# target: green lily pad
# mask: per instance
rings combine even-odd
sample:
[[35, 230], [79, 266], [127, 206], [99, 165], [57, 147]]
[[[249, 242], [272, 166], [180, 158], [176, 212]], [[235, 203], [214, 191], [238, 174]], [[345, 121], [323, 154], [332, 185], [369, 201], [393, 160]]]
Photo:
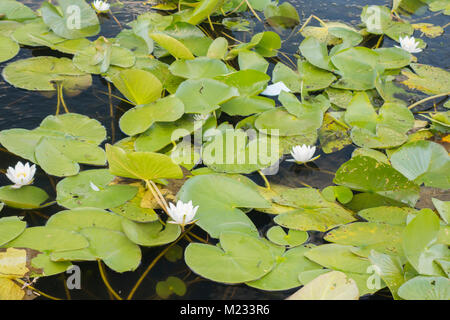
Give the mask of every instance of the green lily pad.
[[[109, 185], [115, 179], [114, 175], [110, 174], [107, 169], [96, 169], [92, 170], [87, 170], [82, 172], [76, 176], [65, 178], [57, 184], [57, 201], [59, 205], [71, 209], [81, 207], [93, 207], [102, 209], [113, 208], [123, 204], [127, 201], [131, 199], [136, 195], [138, 188], [130, 185]], [[96, 186], [99, 190], [94, 190]], [[94, 189], [91, 183], [95, 185]]]
[[306, 61], [298, 60], [298, 71], [294, 71], [282, 63], [277, 63], [272, 74], [272, 82], [275, 83], [281, 81], [292, 91], [298, 93], [308, 91], [315, 91], [327, 88], [336, 80], [336, 76], [325, 70], [316, 67]]
[[13, 216], [11, 217], [0, 218], [0, 246], [1, 246], [13, 240], [19, 236], [25, 230], [26, 226], [26, 222], [21, 220], [19, 217]]
[[[141, 259], [141, 251], [139, 247], [131, 241], [121, 232], [95, 227], [81, 229], [80, 233], [89, 240], [89, 247], [81, 250], [77, 250], [62, 252], [51, 253], [51, 259], [54, 261], [81, 260], [92, 260], [101, 259], [108, 267], [117, 272], [133, 271], [139, 266]], [[108, 238], [108, 242], [104, 240]]]
[[394, 152], [391, 156], [391, 160], [392, 166], [410, 180], [412, 180], [419, 185], [423, 183], [427, 186], [445, 189], [450, 189], [450, 157], [444, 147], [436, 143], [429, 141], [416, 141], [405, 144]]
[[345, 49], [337, 53], [330, 59], [339, 71], [342, 77], [338, 82], [332, 86], [336, 88], [355, 90], [367, 90], [375, 87], [375, 81], [378, 75], [378, 73], [383, 71], [383, 67], [378, 63], [379, 55], [376, 51], [363, 47], [354, 47]]
[[379, 62], [386, 70], [391, 69], [396, 69], [404, 67], [409, 65], [412, 59], [412, 55], [405, 50], [395, 47], [390, 48], [381, 48], [373, 50], [379, 54]]
[[411, 112], [406, 107], [401, 104], [395, 103], [386, 103], [379, 109], [379, 115], [377, 115], [366, 93], [356, 93], [349, 104], [345, 113], [345, 121], [352, 126], [351, 138], [358, 146], [369, 148], [391, 148], [403, 144], [407, 139], [406, 132], [414, 126], [414, 118]]
[[260, 135], [256, 136], [250, 141], [249, 135], [245, 132], [241, 130], [233, 130], [229, 129], [219, 133], [213, 137], [213, 140], [203, 145], [202, 154], [203, 163], [216, 172], [239, 173], [250, 173], [260, 169], [269, 167], [277, 162], [280, 157], [278, 146], [278, 140], [270, 136]]
[[220, 174], [207, 174], [192, 177], [183, 185], [178, 194], [178, 199], [185, 202], [192, 201], [194, 206], [199, 205], [195, 218], [198, 220], [196, 224], [209, 233], [211, 237], [216, 238], [225, 231], [236, 231], [254, 234], [258, 231], [253, 223], [239, 208], [268, 208], [270, 205], [255, 189], [240, 181]]
[[36, 257], [32, 259], [31, 264], [34, 268], [42, 269], [42, 276], [50, 276], [58, 274], [65, 272], [70, 269], [71, 263], [70, 261], [58, 262], [51, 261], [49, 253], [39, 253]]
[[228, 50], [228, 41], [223, 37], [219, 37], [215, 39], [214, 40], [208, 49], [207, 56], [207, 57], [213, 59], [220, 59], [220, 60], [224, 59], [227, 54]]
[[226, 231], [220, 234], [220, 242], [221, 248], [211, 245], [196, 243], [189, 244], [185, 251], [185, 259], [186, 263], [193, 272], [213, 281], [225, 283], [239, 283], [246, 282], [258, 279], [271, 271], [275, 265], [275, 259], [268, 245], [256, 237], [246, 234]]
[[306, 231], [311, 230], [326, 231], [339, 225], [355, 221], [355, 219], [351, 213], [336, 203], [325, 200], [325, 199], [318, 190], [310, 188], [298, 188], [294, 189], [289, 189], [280, 193], [280, 197], [275, 197], [274, 201], [279, 204], [300, 209], [291, 211], [277, 215], [274, 220], [279, 225], [292, 229]]
[[332, 271], [318, 276], [318, 277], [311, 281], [298, 291], [286, 299], [289, 300], [358, 300], [360, 294], [356, 282], [345, 274], [345, 273], [337, 271]]
[[[403, 249], [406, 257], [411, 264], [420, 274], [427, 275], [440, 275], [438, 266], [433, 263], [433, 260], [440, 257], [441, 252], [434, 251], [437, 249], [440, 251], [439, 245], [434, 245], [437, 239], [439, 231], [439, 218], [431, 211], [423, 211], [415, 216], [405, 228], [403, 235]], [[444, 255], [448, 257], [448, 249], [445, 245]]]
[[126, 153], [123, 149], [106, 144], [106, 149], [107, 157], [109, 165], [109, 169], [112, 174], [122, 177], [145, 180], [151, 180], [163, 178], [171, 178], [178, 179], [184, 177], [181, 169], [178, 165], [174, 163], [170, 157], [165, 155], [151, 152], [136, 152]]
[[375, 273], [382, 278], [389, 288], [395, 300], [399, 299], [397, 292], [400, 286], [405, 282], [405, 278], [402, 263], [398, 257], [386, 254], [382, 254], [374, 250], [372, 250], [368, 258], [373, 265], [376, 266]]
[[50, 227], [31, 227], [26, 229], [23, 233], [12, 241], [8, 242], [4, 247], [11, 248], [9, 247], [28, 248], [43, 252], [47, 251], [56, 252], [74, 250], [82, 249], [88, 247], [89, 244], [86, 238], [80, 234], [72, 231]]
[[333, 117], [326, 113], [323, 119], [323, 123], [318, 133], [319, 138], [322, 149], [327, 154], [331, 153], [336, 152], [342, 149], [353, 142], [347, 132], [347, 128], [342, 125], [342, 124], [337, 122]]
[[33, 186], [24, 186], [18, 189], [13, 188], [10, 186], [4, 186], [0, 188], [0, 200], [6, 205], [10, 207], [21, 209], [35, 209], [40, 207], [49, 197], [47, 193], [43, 189]]
[[300, 246], [286, 251], [283, 255], [276, 258], [276, 265], [268, 274], [257, 280], [245, 283], [250, 286], [262, 290], [274, 291], [291, 289], [302, 285], [298, 278], [298, 273], [319, 268], [321, 266], [307, 259], [304, 255], [311, 247], [305, 246]]
[[402, 298], [408, 300], [450, 300], [450, 279], [443, 277], [434, 277], [418, 276], [408, 281], [401, 286], [398, 290], [398, 295]]
[[[269, 133], [273, 135], [286, 136], [295, 136], [305, 134], [307, 134], [316, 130], [321, 126], [323, 114], [321, 110], [314, 107], [305, 107], [304, 111], [301, 118], [299, 118], [289, 113], [283, 108], [272, 109], [264, 112], [255, 120], [255, 127], [259, 130], [268, 130]], [[279, 130], [277, 135], [275, 130]]]
[[328, 50], [326, 44], [313, 37], [306, 37], [302, 42], [299, 47], [301, 53], [310, 63], [319, 68], [331, 71], [333, 71], [334, 67], [328, 55]]
[[450, 220], [450, 201], [442, 201], [436, 198], [432, 198], [433, 205], [434, 205], [438, 212], [441, 218], [448, 224], [449, 224]]
[[370, 222], [356, 222], [339, 227], [328, 232], [324, 239], [327, 241], [344, 245], [351, 245], [360, 247], [364, 251], [369, 252], [373, 249], [381, 253], [385, 253], [393, 255], [402, 255], [401, 237], [404, 227], [402, 226], [385, 224]]
[[135, 197], [123, 204], [119, 206], [114, 208], [110, 208], [110, 210], [117, 214], [122, 216], [133, 221], [140, 222], [150, 222], [158, 220], [159, 218], [157, 214], [153, 209], [149, 208], [145, 208], [141, 206], [141, 203], [145, 194], [145, 190], [141, 185], [138, 192]]
[[342, 165], [338, 170], [333, 181], [337, 184], [346, 186], [354, 190], [373, 193], [398, 201], [411, 205], [415, 204], [419, 197], [419, 187], [405, 177], [393, 168], [386, 164], [377, 161], [370, 157], [356, 156]]
[[16, 87], [29, 90], [48, 91], [53, 91], [57, 89], [55, 83], [61, 82], [62, 86], [72, 88], [79, 83], [81, 88], [87, 80], [91, 79], [91, 75], [85, 73], [76, 68], [70, 59], [66, 58], [46, 57], [41, 56], [25, 59], [15, 61], [10, 63], [3, 69], [2, 74], [5, 80], [12, 85]]
[[74, 64], [81, 70], [88, 73], [97, 74], [102, 74], [107, 72], [111, 66], [126, 68], [132, 67], [135, 63], [135, 56], [131, 51], [125, 48], [115, 45], [104, 37], [101, 37], [76, 52], [73, 59]]
[[359, 211], [358, 215], [368, 221], [371, 222], [383, 223], [395, 225], [402, 225], [406, 226], [407, 218], [409, 214], [415, 214], [416, 210], [412, 208], [406, 207], [378, 206], [379, 207], [370, 208]]
[[95, 208], [83, 208], [85, 207], [68, 210], [64, 210], [52, 215], [47, 221], [46, 226], [76, 231], [77, 232], [85, 228], [92, 227], [96, 227], [118, 231], [122, 231], [122, 222], [123, 218], [104, 210]]
[[139, 105], [127, 111], [120, 119], [119, 124], [122, 131], [128, 135], [132, 136], [145, 131], [155, 122], [168, 122], [177, 120], [184, 114], [184, 105], [182, 101], [175, 96], [169, 96], [157, 100], [154, 102], [149, 104]]
[[352, 252], [353, 246], [342, 245], [338, 244], [325, 244], [313, 248], [304, 254], [305, 256], [311, 260], [327, 268], [345, 272], [351, 272], [363, 274], [366, 273], [371, 264], [368, 260], [358, 256]]
[[353, 197], [353, 195], [352, 191], [348, 187], [342, 186], [328, 186], [322, 190], [322, 194], [326, 200], [333, 202], [337, 199], [340, 203], [345, 204], [351, 201]]
[[287, 234], [280, 226], [272, 226], [268, 231], [266, 235], [269, 240], [274, 243], [278, 245], [286, 246], [291, 247], [296, 247], [302, 244], [308, 240], [308, 233], [304, 231], [293, 230], [289, 230]]
[[199, 57], [192, 60], [178, 60], [172, 63], [169, 69], [171, 73], [177, 76], [188, 79], [216, 78], [215, 77], [227, 74], [229, 72], [228, 68], [225, 63], [218, 59], [214, 59], [205, 57]]
[[126, 70], [123, 70], [112, 77], [113, 83], [126, 98], [136, 105], [148, 104], [156, 100], [161, 96], [162, 90], [162, 84], [155, 75], [147, 71], [136, 69], [130, 69]]
[[162, 224], [158, 221], [147, 223], [139, 223], [129, 220], [123, 220], [122, 225], [124, 232], [129, 239], [138, 245], [150, 247], [155, 246], [160, 246], [174, 241], [180, 236], [181, 232], [181, 228], [175, 224], [171, 224], [167, 223], [163, 230]]
[[276, 26], [280, 26], [284, 28], [291, 28], [300, 23], [299, 15], [296, 9], [292, 4], [287, 2], [277, 5], [271, 3], [264, 8], [264, 15], [266, 19], [271, 25]]
[[74, 39], [87, 37], [96, 35], [100, 30], [99, 21], [95, 12], [92, 7], [83, 0], [58, 0], [59, 8], [48, 2], [42, 3], [41, 12], [45, 23], [59, 36], [69, 39]]
[[186, 293], [187, 289], [186, 285], [183, 280], [177, 277], [170, 276], [164, 281], [159, 281], [156, 286], [156, 292], [158, 296], [164, 299], [166, 299], [173, 293], [179, 296], [184, 296]]
[[184, 104], [186, 113], [199, 113], [204, 114], [209, 113], [219, 108], [219, 105], [229, 100], [234, 97], [239, 95], [238, 89], [216, 80], [210, 79], [188, 79], [179, 86], [175, 94]]
[[175, 38], [171, 36], [164, 33], [150, 33], [149, 36], [157, 43], [163, 48], [169, 52], [173, 57], [180, 59], [193, 59], [195, 58], [190, 50], [181, 42]]
[[[194, 132], [194, 125], [195, 121], [191, 115], [186, 115], [173, 122], [159, 122], [155, 123], [146, 131], [138, 136], [135, 143], [135, 147], [136, 151], [149, 152], [153, 152], [158, 151], [170, 144], [173, 141], [175, 141]], [[215, 119], [211, 116], [206, 123], [213, 122], [215, 123]]]
[[0, 36], [0, 62], [3, 62], [11, 59], [15, 56], [16, 56], [20, 49], [19, 45], [8, 37], [4, 36]]
[[239, 53], [238, 58], [238, 62], [240, 70], [254, 70], [266, 73], [269, 65], [265, 58], [264, 58], [259, 54], [253, 51], [248, 51], [244, 50]]
[[3, 19], [19, 21], [20, 22], [36, 18], [36, 15], [33, 10], [21, 3], [17, 1], [11, 0], [5, 0], [0, 3], [0, 12], [4, 15]]
[[414, 73], [406, 69], [402, 70], [402, 75], [406, 77], [406, 79], [402, 78], [400, 80], [401, 83], [409, 87], [409, 88], [419, 90], [427, 94], [431, 95], [435, 95], [450, 92], [450, 72], [444, 70], [440, 68], [422, 64], [413, 63], [409, 66], [413, 69]]

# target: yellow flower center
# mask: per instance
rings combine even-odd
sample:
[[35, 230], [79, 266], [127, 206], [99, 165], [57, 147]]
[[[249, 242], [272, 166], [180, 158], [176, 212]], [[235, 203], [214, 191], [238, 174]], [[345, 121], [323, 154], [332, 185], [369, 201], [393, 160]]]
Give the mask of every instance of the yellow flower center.
[[17, 179], [18, 178], [23, 177], [24, 178], [28, 175], [25, 173], [20, 173], [16, 174]]

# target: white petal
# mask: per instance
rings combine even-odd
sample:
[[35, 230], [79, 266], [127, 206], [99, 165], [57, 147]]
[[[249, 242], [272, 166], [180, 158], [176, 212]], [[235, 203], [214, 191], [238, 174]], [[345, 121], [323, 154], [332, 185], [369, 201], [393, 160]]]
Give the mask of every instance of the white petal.
[[284, 83], [280, 81], [271, 85], [268, 85], [264, 91], [260, 93], [261, 95], [270, 96], [278, 96], [281, 92], [282, 91], [290, 92], [291, 91]]

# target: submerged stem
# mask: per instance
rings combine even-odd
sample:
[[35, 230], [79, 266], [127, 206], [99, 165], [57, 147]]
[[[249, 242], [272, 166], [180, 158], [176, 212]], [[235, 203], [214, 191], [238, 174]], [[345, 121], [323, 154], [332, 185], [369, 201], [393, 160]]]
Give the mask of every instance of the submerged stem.
[[445, 92], [447, 93], [444, 93], [436, 95], [429, 97], [426, 98], [416, 102], [409, 106], [408, 105], [408, 109], [411, 109], [418, 105], [419, 105], [425, 102], [433, 99], [436, 98], [445, 96], [450, 95], [450, 92]]
[[103, 267], [102, 261], [99, 258], [97, 261], [100, 274], [103, 281], [109, 292], [118, 300], [123, 300], [115, 291], [111, 286], [108, 281]]
[[142, 282], [150, 271], [154, 266], [165, 254], [168, 250], [182, 239], [194, 226], [194, 225], [189, 228], [182, 234], [178, 237], [178, 239], [173, 242], [169, 245], [162, 251], [160, 253], [151, 263], [135, 284], [127, 298], [127, 300], [131, 300], [133, 297], [136, 291], [139, 287]]
[[261, 170], [258, 170], [258, 172], [264, 181], [267, 189], [270, 190], [271, 190], [271, 187], [269, 182], [267, 178], [262, 172]]

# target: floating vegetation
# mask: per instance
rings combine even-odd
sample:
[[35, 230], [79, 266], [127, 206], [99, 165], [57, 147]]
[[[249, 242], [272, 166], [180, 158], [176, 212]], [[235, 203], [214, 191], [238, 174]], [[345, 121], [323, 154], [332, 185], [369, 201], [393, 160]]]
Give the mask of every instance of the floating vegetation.
[[[312, 15], [304, 20], [292, 4], [257, 0], [231, 1], [206, 0], [186, 2], [172, 0], [150, 6], [133, 20], [123, 25], [113, 16], [120, 2], [73, 0], [46, 1], [35, 11], [15, 0], [0, 1], [0, 62], [6, 62], [1, 73], [5, 82], [18, 89], [56, 95], [55, 112], [44, 117], [34, 130], [16, 120], [12, 129], [0, 130], [1, 151], [20, 162], [8, 164], [3, 172], [12, 184], [0, 188], [0, 299], [56, 298], [38, 290], [45, 277], [53, 277], [87, 261], [94, 261], [111, 297], [131, 300], [153, 268], [164, 256], [168, 263], [185, 263], [188, 271], [167, 274], [157, 279], [151, 291], [160, 299], [186, 296], [194, 282], [207, 280], [268, 292], [281, 292], [284, 298], [295, 300], [326, 299], [354, 299], [383, 292], [394, 299], [450, 299], [450, 225], [450, 190], [449, 119], [450, 72], [441, 68], [419, 62], [430, 41], [443, 35], [447, 27], [410, 19], [411, 0], [393, 1], [393, 6], [365, 5], [360, 14], [361, 24], [357, 26]], [[78, 106], [66, 104], [65, 96], [79, 98], [100, 78], [107, 87], [112, 121], [111, 134], [99, 120], [75, 112]], [[136, 272], [148, 250], [159, 252], [135, 284], [130, 283], [128, 296], [118, 293], [106, 278], [106, 272]], [[289, 167], [289, 176], [306, 171], [332, 177], [326, 184], [289, 180], [278, 171]], [[346, 147], [354, 151], [331, 171], [318, 167]], [[450, 12], [447, 0], [421, 1], [430, 11], [447, 16]], [[114, 37], [101, 34], [101, 25], [109, 17], [121, 29]], [[33, 224], [8, 207], [47, 218], [45, 224]], [[294, 55], [282, 51], [292, 36], [301, 37]], [[45, 55], [20, 56], [25, 47], [46, 48]], [[53, 193], [41, 186], [45, 174], [54, 188]], [[121, 101], [122, 114], [114, 114], [113, 98]], [[52, 210], [50, 217], [40, 212], [44, 207]], [[122, 139], [114, 141], [116, 126]]]

